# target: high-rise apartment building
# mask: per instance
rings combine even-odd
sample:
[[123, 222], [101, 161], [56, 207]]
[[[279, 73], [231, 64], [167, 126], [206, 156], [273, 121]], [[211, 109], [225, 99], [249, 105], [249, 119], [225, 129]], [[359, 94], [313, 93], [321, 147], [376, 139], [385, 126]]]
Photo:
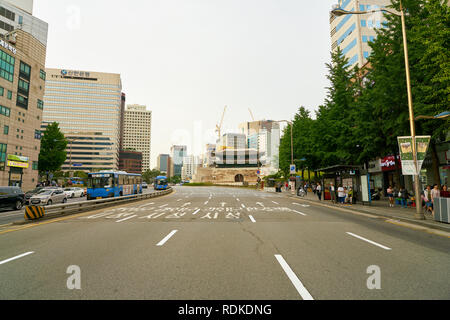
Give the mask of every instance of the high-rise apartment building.
[[43, 45], [47, 47], [48, 29], [48, 24], [32, 15], [33, 7], [33, 0], [0, 0], [0, 34], [5, 35], [14, 30], [23, 30], [31, 35]]
[[216, 152], [216, 144], [206, 144], [204, 154], [203, 152], [202, 161], [202, 166], [206, 168], [208, 167], [212, 167], [215, 164], [216, 160], [215, 154]]
[[[332, 51], [336, 51], [339, 46], [343, 55], [349, 59], [348, 67], [353, 67], [357, 65], [361, 68], [366, 62], [371, 53], [371, 49], [369, 43], [375, 39], [376, 35], [376, 29], [385, 27], [386, 21], [382, 13], [380, 12], [362, 15], [344, 15], [336, 18], [330, 11], [331, 42], [332, 44]], [[391, 4], [391, 0], [339, 0], [337, 6], [347, 11], [363, 11], [374, 10], [385, 7]]]
[[0, 39], [0, 154], [0, 185], [7, 186], [19, 186], [26, 191], [35, 187], [38, 181], [38, 161], [40, 149], [40, 129], [43, 110], [44, 91], [46, 75], [45, 70], [46, 48], [43, 44], [30, 34], [21, 30], [14, 30], [9, 35], [9, 42], [6, 38]]
[[138, 105], [128, 105], [124, 113], [123, 132], [123, 146], [124, 150], [133, 150], [142, 152], [143, 161], [142, 166], [143, 171], [151, 170], [150, 156], [151, 154], [151, 132], [152, 112], [147, 110], [146, 106]]
[[176, 145], [172, 146], [170, 151], [172, 160], [172, 166], [171, 171], [174, 177], [175, 176], [181, 176], [182, 172], [183, 160], [187, 155], [187, 146], [183, 146]]
[[119, 163], [119, 154], [122, 88], [121, 79], [119, 74], [80, 71], [46, 68], [47, 78], [45, 86], [43, 125], [54, 122], [58, 123], [61, 130], [69, 140], [69, 144], [67, 148], [67, 154], [70, 155], [63, 166], [64, 171], [82, 170], [87, 172], [103, 170], [117, 170]]

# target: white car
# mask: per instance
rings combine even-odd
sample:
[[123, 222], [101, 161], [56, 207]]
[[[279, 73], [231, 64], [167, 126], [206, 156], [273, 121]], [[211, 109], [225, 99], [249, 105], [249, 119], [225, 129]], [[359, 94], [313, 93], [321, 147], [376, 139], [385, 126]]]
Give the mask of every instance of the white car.
[[84, 189], [80, 188], [67, 188], [63, 190], [65, 191], [64, 192], [68, 198], [72, 198], [83, 197], [84, 195]]

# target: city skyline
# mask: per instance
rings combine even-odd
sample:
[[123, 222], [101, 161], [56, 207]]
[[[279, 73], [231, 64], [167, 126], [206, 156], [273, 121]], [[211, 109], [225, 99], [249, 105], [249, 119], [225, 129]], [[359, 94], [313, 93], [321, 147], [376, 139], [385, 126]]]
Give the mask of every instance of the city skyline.
[[[238, 124], [252, 119], [246, 109], [251, 108], [257, 120], [288, 118], [302, 105], [313, 111], [325, 100], [325, 89], [328, 85], [325, 63], [330, 61], [331, 43], [329, 25], [329, 11], [336, 0], [313, 2], [284, 1], [281, 5], [278, 1], [251, 1], [243, 3], [239, 1], [210, 1], [202, 3], [185, 1], [163, 1], [131, 2], [123, 11], [119, 10], [121, 2], [109, 1], [106, 7], [102, 1], [77, 1], [76, 5], [69, 1], [36, 0], [34, 6], [34, 15], [49, 23], [49, 42], [46, 67], [120, 73], [123, 81], [123, 90], [127, 95], [127, 104], [143, 104], [153, 111], [153, 128], [151, 166], [155, 167], [157, 154], [168, 153], [171, 144], [186, 144], [193, 153], [200, 154], [204, 144], [215, 142], [214, 126], [219, 122], [224, 105], [229, 106], [224, 122], [224, 132], [237, 132]], [[198, 146], [192, 145], [199, 135], [202, 141]], [[112, 20], [122, 21], [120, 24], [110, 24]], [[167, 110], [172, 116], [169, 120], [165, 114]], [[304, 5], [308, 5], [308, 11], [302, 9]]]

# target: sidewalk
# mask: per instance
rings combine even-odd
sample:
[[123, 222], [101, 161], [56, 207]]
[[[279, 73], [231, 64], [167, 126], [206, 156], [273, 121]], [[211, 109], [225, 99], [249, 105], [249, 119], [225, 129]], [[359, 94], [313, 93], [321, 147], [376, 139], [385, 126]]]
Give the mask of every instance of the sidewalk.
[[351, 211], [357, 213], [362, 213], [374, 215], [388, 219], [394, 220], [391, 222], [396, 222], [395, 220], [399, 220], [412, 224], [424, 227], [441, 230], [446, 232], [450, 232], [450, 224], [435, 221], [431, 214], [425, 215], [426, 220], [418, 220], [414, 218], [416, 212], [416, 208], [401, 208], [400, 206], [390, 207], [387, 200], [372, 201], [371, 205], [356, 204], [350, 205], [334, 204], [329, 200], [325, 200], [319, 201], [318, 197], [314, 193], [310, 192], [304, 197], [297, 196], [283, 190], [281, 194], [289, 197], [294, 198], [330, 208], [338, 208], [344, 211]]

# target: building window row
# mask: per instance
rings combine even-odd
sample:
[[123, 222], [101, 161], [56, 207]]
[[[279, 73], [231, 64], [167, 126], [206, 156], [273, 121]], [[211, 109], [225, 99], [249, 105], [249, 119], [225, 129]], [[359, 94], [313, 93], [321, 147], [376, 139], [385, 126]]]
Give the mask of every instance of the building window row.
[[92, 93], [78, 92], [60, 91], [48, 90], [46, 87], [46, 96], [50, 98], [54, 96], [58, 97], [65, 96], [77, 96], [102, 97], [109, 98], [112, 100], [106, 100], [108, 101], [120, 99], [117, 94], [112, 94]]
[[[111, 107], [119, 109], [119, 106], [117, 105], [103, 104], [91, 102], [87, 103], [78, 102], [70, 101], [56, 100], [58, 101], [48, 101], [47, 104], [59, 105], [63, 103], [72, 105], [91, 106], [96, 106]], [[66, 106], [63, 107], [67, 108]], [[96, 110], [98, 110], [97, 108]]]
[[3, 51], [0, 50], [0, 77], [1, 77], [11, 82], [13, 82], [15, 60], [15, 58], [8, 54]]
[[[54, 86], [48, 85], [49, 81], [46, 81], [46, 91], [50, 89], [51, 90], [67, 90], [79, 92], [83, 92], [102, 93], [114, 93], [120, 95], [120, 90], [107, 89], [93, 88], [80, 88], [65, 86]], [[62, 91], [65, 92], [67, 91]]]
[[11, 25], [0, 20], [0, 29], [6, 30], [6, 31], [10, 32], [14, 30], [14, 26]]
[[79, 97], [73, 97], [55, 96], [49, 95], [49, 92], [46, 92], [46, 94], [44, 97], [44, 99], [52, 99], [52, 101], [59, 101], [63, 102], [76, 101], [82, 101], [107, 102], [112, 103], [116, 102], [113, 100], [118, 100], [119, 98], [117, 97], [114, 99], [91, 98]]
[[7, 117], [11, 117], [10, 116], [11, 111], [10, 108], [3, 106], [0, 105], [0, 114]]
[[[47, 82], [48, 84], [65, 85], [70, 85], [86, 87], [96, 87], [107, 88], [116, 89], [116, 88], [120, 90], [121, 88], [121, 86], [117, 85], [106, 84], [86, 83], [81, 82], [77, 83], [78, 82], [60, 81], [56, 81], [48, 80]], [[75, 89], [77, 88], [72, 88]]]

